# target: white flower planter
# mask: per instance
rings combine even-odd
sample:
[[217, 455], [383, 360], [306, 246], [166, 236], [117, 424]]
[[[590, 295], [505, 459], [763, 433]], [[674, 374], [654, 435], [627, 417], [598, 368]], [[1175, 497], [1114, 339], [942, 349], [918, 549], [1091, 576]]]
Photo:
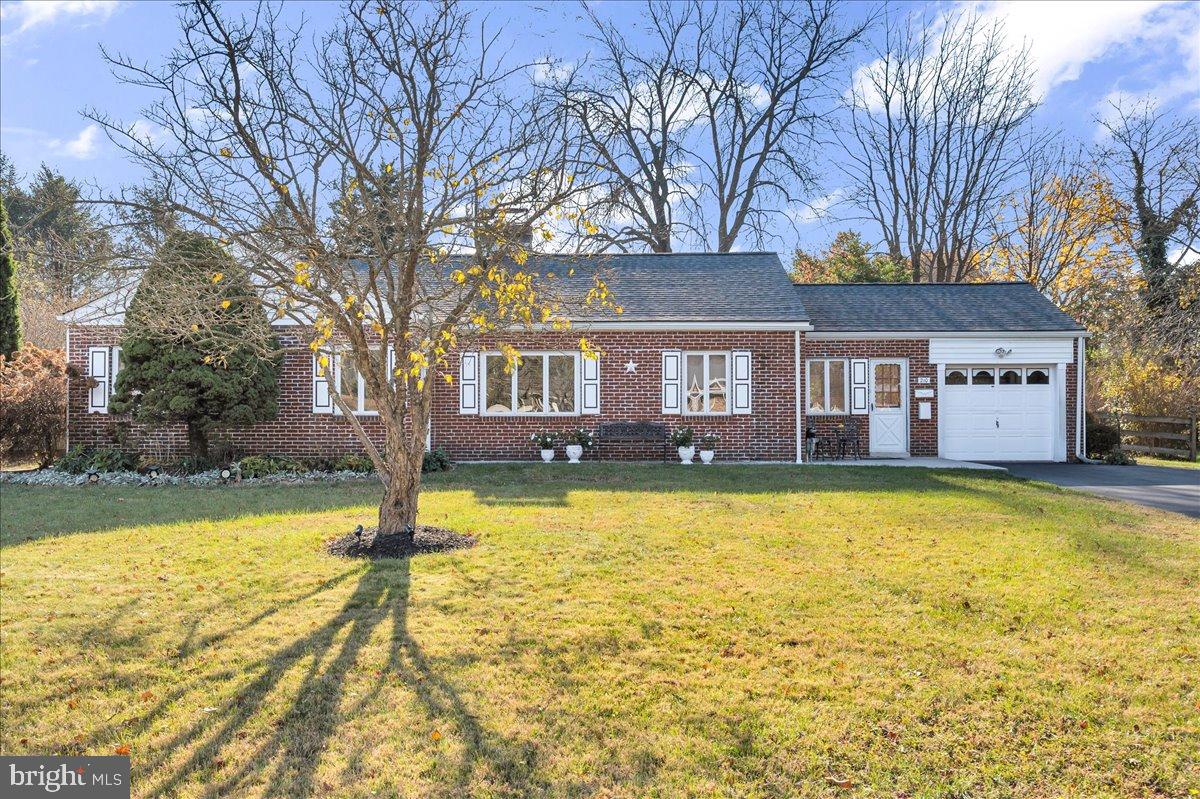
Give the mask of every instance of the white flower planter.
[[555, 451], [552, 447], [547, 449], [541, 449], [540, 452], [541, 457], [544, 462], [549, 463], [554, 460]]
[[692, 465], [695, 453], [695, 446], [683, 447], [682, 446], [677, 449], [682, 464], [687, 465]]
[[703, 464], [711, 464], [713, 460], [715, 452], [712, 450], [701, 450], [699, 454]]
[[569, 463], [579, 463], [583, 452], [583, 447], [578, 444], [568, 444], [565, 448], [569, 461]]

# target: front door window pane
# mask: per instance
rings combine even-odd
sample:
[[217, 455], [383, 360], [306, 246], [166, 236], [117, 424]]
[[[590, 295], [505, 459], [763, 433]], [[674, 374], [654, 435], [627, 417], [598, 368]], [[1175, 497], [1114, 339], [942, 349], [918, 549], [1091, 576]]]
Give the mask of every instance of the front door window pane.
[[831, 413], [846, 413], [846, 377], [845, 373], [846, 361], [828, 361], [829, 402], [828, 407]]
[[539, 413], [544, 411], [543, 398], [543, 356], [524, 356], [517, 368], [517, 382], [516, 411], [521, 412]]
[[900, 379], [901, 368], [900, 364], [890, 363], [883, 363], [874, 365], [874, 405], [880, 409], [895, 409], [900, 407], [901, 402]]
[[575, 409], [575, 367], [576, 359], [572, 356], [549, 355], [549, 406], [547, 410], [552, 413], [573, 413]]
[[723, 413], [727, 411], [727, 371], [728, 367], [727, 358], [724, 354], [710, 354], [708, 358], [708, 371], [709, 411], [715, 413]]
[[486, 411], [495, 413], [511, 412], [513, 408], [511, 402], [511, 375], [505, 371], [505, 358], [501, 356], [487, 356], [486, 361]]
[[811, 361], [809, 365], [808, 393], [809, 397], [809, 411], [820, 413], [825, 411], [824, 395], [825, 397], [824, 361]]

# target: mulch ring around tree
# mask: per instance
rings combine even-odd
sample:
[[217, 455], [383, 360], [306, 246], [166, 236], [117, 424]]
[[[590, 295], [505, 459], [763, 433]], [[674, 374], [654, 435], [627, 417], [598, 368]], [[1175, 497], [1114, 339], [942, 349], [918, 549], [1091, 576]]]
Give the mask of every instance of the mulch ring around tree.
[[458, 550], [473, 547], [476, 543], [476, 538], [459, 534], [444, 528], [422, 525], [418, 525], [412, 540], [401, 534], [378, 537], [376, 527], [364, 528], [360, 534], [353, 532], [328, 541], [325, 546], [328, 553], [337, 557], [364, 558], [374, 560], [389, 558], [407, 558], [417, 555]]

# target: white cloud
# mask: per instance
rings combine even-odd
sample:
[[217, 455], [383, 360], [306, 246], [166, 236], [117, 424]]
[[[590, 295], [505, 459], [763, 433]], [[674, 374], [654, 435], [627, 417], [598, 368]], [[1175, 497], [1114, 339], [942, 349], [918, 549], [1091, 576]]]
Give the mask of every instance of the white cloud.
[[1043, 0], [1035, 3], [1010, 0], [993, 0], [978, 4], [963, 4], [986, 19], [1001, 19], [1004, 23], [1007, 37], [1015, 48], [1027, 43], [1036, 69], [1035, 91], [1042, 96], [1055, 86], [1078, 78], [1086, 65], [1146, 36], [1156, 24], [1156, 12], [1170, 5], [1162, 0], [1126, 0], [1122, 2], [1107, 0]]
[[60, 19], [70, 18], [105, 21], [117, 10], [120, 4], [117, 0], [22, 0], [18, 2], [6, 2], [0, 6], [0, 18], [6, 27], [16, 24], [16, 29], [5, 33], [4, 39], [9, 40], [36, 27], [52, 24]]
[[786, 212], [796, 224], [803, 225], [823, 220], [828, 214], [831, 208], [844, 199], [847, 195], [846, 189], [840, 188], [800, 206], [793, 206]]
[[129, 135], [144, 144], [152, 147], [163, 141], [167, 134], [167, 130], [160, 126], [143, 119], [138, 119], [129, 125], [128, 131]]
[[69, 140], [55, 139], [46, 140], [46, 147], [53, 153], [67, 157], [83, 160], [92, 158], [97, 154], [100, 129], [96, 123], [88, 124], [75, 138]]
[[532, 79], [537, 84], [555, 83], [565, 80], [571, 76], [573, 71], [573, 66], [572, 62], [555, 61], [548, 58], [536, 60], [531, 67]]

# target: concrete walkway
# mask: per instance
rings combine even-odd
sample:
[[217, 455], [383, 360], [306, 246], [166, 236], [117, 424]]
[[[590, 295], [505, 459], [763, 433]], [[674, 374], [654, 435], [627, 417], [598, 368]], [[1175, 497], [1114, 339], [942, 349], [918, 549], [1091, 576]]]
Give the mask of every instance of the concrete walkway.
[[1200, 470], [1195, 469], [1152, 466], [1124, 466], [1056, 463], [1005, 463], [1005, 467], [1015, 476], [1047, 482], [1115, 499], [1122, 500], [1200, 518]]
[[806, 465], [817, 466], [868, 466], [934, 468], [957, 469], [992, 470], [1004, 471], [1006, 467], [995, 465], [975, 462], [954, 460], [932, 457], [916, 457], [914, 458], [886, 458], [847, 460], [826, 460], [814, 461]]

